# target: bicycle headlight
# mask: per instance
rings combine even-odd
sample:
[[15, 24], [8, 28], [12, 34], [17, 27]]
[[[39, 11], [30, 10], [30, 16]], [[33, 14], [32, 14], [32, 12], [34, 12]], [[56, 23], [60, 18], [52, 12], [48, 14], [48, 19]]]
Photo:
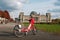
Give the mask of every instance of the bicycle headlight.
[[20, 28], [22, 28], [20, 24], [19, 27]]

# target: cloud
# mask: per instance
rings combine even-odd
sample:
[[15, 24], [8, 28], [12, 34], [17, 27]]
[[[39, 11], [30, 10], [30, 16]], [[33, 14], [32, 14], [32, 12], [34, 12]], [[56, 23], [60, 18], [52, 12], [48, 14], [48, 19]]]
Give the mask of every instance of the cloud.
[[18, 0], [23, 3], [28, 3], [30, 1], [28, 0]]
[[56, 18], [60, 17], [60, 8], [52, 8], [54, 9], [50, 9], [47, 11], [51, 13], [51, 15], [52, 19], [56, 19]]
[[[9, 11], [11, 17], [14, 18], [18, 17], [19, 13], [21, 9], [24, 5], [24, 4], [28, 3], [29, 0], [0, 0], [0, 10], [5, 10]], [[13, 15], [12, 16], [12, 14], [13, 14]]]
[[[54, 12], [55, 13], [56, 12], [56, 13], [59, 13], [60, 12], [60, 7], [59, 8], [55, 6], [59, 6], [60, 5], [60, 0], [42, 0], [42, 1], [41, 0], [34, 0], [32, 1], [32, 0], [0, 0], [0, 9], [2, 9], [2, 10], [8, 10], [11, 16], [11, 17], [18, 17], [20, 11], [24, 11], [25, 14], [29, 14], [32, 11], [34, 10], [41, 13], [42, 14], [42, 13], [46, 13], [48, 9], [48, 12]], [[31, 2], [32, 3], [26, 4], [26, 3]], [[35, 4], [34, 1], [35, 1]], [[38, 2], [38, 1], [40, 1]], [[26, 5], [25, 5], [26, 4]], [[58, 9], [57, 8], [58, 8]], [[26, 13], [25, 12], [26, 12]], [[13, 13], [14, 13], [14, 14]], [[12, 15], [13, 14], [13, 15]]]
[[[12, 10], [19, 10], [24, 5], [24, 3], [26, 3], [27, 0], [0, 0], [0, 9], [3, 9], [3, 10], [9, 10], [9, 11], [12, 11]], [[23, 3], [23, 2], [25, 2]]]
[[50, 9], [52, 10], [48, 10], [48, 12], [60, 13], [60, 9]]
[[47, 12], [55, 12], [53, 13], [57, 12], [55, 13], [60, 13], [60, 0], [56, 0], [53, 4], [52, 8], [48, 9]]
[[56, 0], [58, 1], [53, 4], [56, 6], [60, 6], [60, 0]]

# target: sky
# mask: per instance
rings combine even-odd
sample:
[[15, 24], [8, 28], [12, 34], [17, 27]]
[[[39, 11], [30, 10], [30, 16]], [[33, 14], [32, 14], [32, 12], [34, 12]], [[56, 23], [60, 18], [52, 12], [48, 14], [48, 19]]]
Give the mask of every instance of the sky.
[[28, 15], [32, 12], [30, 11], [35, 11], [39, 14], [40, 13], [42, 15], [46, 15], [46, 13], [51, 13], [51, 17], [55, 19], [56, 18], [60, 18], [60, 0], [0, 0], [0, 10], [7, 10], [10, 14], [11, 18], [17, 18], [19, 16], [20, 12], [24, 12], [25, 15]]

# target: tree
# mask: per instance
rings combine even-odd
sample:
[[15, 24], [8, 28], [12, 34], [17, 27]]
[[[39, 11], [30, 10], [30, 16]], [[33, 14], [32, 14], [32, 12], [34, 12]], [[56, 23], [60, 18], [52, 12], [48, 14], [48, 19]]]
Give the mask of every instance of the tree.
[[4, 18], [4, 12], [0, 10], [0, 17]]
[[10, 19], [10, 16], [8, 11], [6, 9], [4, 12], [4, 16], [6, 19]]

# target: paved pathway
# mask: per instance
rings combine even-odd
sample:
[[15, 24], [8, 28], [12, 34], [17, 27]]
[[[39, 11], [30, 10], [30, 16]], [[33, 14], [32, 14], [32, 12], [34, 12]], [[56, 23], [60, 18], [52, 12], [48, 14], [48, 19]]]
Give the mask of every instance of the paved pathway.
[[28, 34], [30, 35], [25, 36], [22, 38], [18, 38], [13, 35], [12, 31], [13, 27], [15, 24], [10, 24], [12, 23], [8, 24], [2, 24], [4, 25], [0, 24], [0, 40], [60, 40], [60, 36], [58, 35], [54, 35], [51, 33], [46, 32], [38, 31], [36, 35]]

